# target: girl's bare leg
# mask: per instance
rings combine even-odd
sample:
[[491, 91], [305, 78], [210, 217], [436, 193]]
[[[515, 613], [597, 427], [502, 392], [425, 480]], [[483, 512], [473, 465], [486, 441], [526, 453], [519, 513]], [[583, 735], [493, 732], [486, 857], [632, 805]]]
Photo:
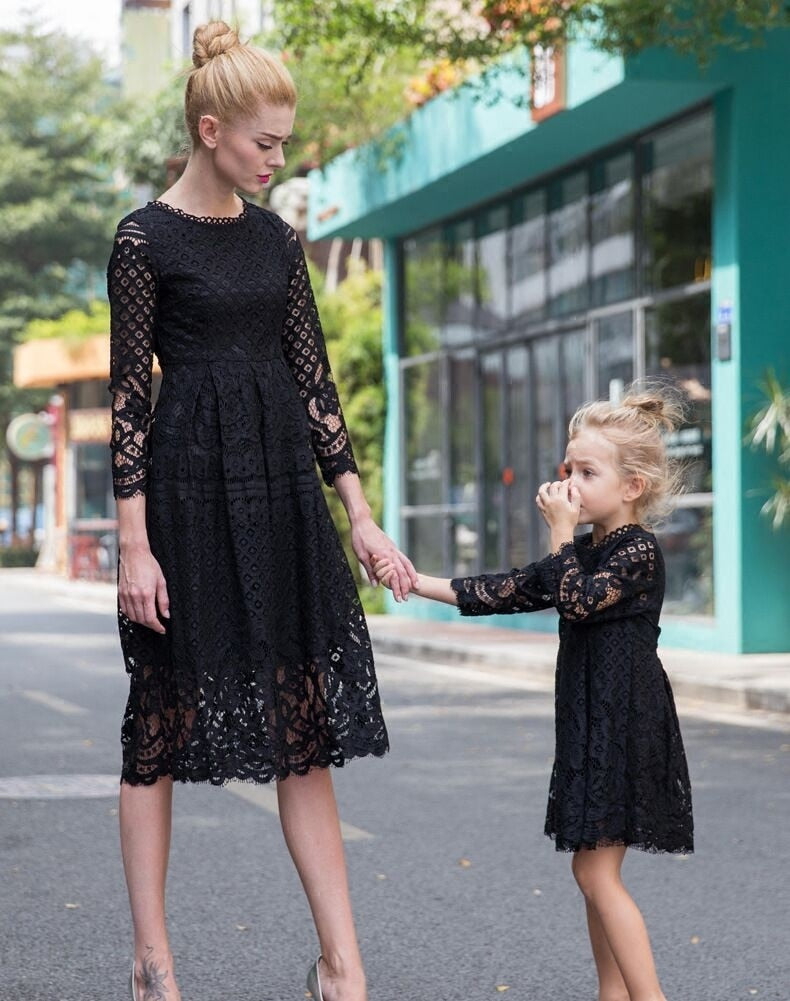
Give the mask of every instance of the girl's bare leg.
[[291, 775], [277, 784], [280, 816], [285, 839], [306, 893], [317, 931], [323, 959], [319, 968], [324, 1001], [367, 1001], [365, 978], [353, 920], [339, 819], [330, 772], [326, 769], [314, 769], [304, 776]]
[[150, 786], [121, 784], [119, 810], [121, 846], [134, 928], [136, 989], [138, 1001], [180, 1001], [181, 996], [175, 978], [165, 921], [165, 887], [170, 845], [173, 781], [163, 777]]
[[595, 910], [590, 903], [586, 902], [588, 930], [599, 982], [599, 992], [598, 1001], [630, 1001], [627, 987], [607, 940], [602, 926]]
[[622, 846], [608, 846], [590, 850], [583, 849], [575, 854], [573, 862], [574, 875], [587, 903], [595, 912], [601, 929], [627, 989], [630, 1001], [666, 1001], [658, 980], [646, 927], [640, 911], [622, 883], [620, 872], [626, 848]]

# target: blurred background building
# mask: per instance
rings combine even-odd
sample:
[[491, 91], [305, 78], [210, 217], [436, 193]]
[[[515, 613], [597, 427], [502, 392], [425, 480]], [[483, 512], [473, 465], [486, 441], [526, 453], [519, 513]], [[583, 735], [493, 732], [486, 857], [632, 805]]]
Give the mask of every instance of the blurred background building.
[[[776, 209], [790, 172], [790, 90], [781, 84], [790, 54], [790, 32], [769, 34], [764, 47], [728, 52], [704, 71], [671, 53], [654, 50], [629, 60], [574, 43], [561, 58], [544, 51], [530, 74], [499, 72], [490, 101], [468, 93], [440, 96], [412, 115], [399, 130], [400, 149], [384, 170], [369, 166], [376, 158], [344, 155], [310, 176], [310, 237], [382, 237], [386, 242], [385, 364], [389, 405], [386, 453], [386, 528], [423, 572], [453, 577], [521, 565], [546, 553], [547, 533], [533, 502], [537, 483], [558, 477], [569, 415], [591, 396], [616, 397], [634, 376], [668, 376], [681, 388], [689, 404], [689, 422], [670, 441], [671, 452], [687, 464], [687, 488], [674, 517], [659, 533], [669, 572], [663, 640], [670, 645], [736, 652], [785, 650], [790, 644], [787, 598], [788, 537], [758, 515], [766, 490], [765, 469], [743, 445], [747, 415], [756, 408], [758, 383], [769, 365], [788, 360], [788, 251], [785, 213]], [[556, 630], [555, 616], [540, 613], [507, 621], [522, 628]], [[408, 605], [408, 614], [445, 618], [455, 610], [427, 602]], [[523, 103], [532, 80], [532, 105]]]

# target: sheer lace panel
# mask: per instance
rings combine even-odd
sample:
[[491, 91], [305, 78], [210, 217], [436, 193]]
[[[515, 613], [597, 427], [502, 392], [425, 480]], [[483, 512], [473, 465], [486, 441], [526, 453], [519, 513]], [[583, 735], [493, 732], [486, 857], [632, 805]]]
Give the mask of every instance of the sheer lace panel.
[[637, 615], [647, 610], [656, 611], [656, 599], [659, 607], [663, 594], [663, 582], [660, 594], [657, 587], [656, 560], [656, 548], [652, 539], [643, 534], [619, 544], [602, 566], [591, 574], [584, 571], [573, 543], [566, 543], [550, 558], [544, 569], [543, 579], [554, 592], [554, 603], [561, 617], [571, 621], [581, 621], [595, 617], [596, 621]]
[[456, 594], [459, 610], [462, 615], [473, 616], [496, 614], [511, 614], [549, 608], [554, 604], [552, 594], [547, 592], [541, 580], [537, 564], [499, 574], [486, 574], [475, 577], [453, 579], [451, 585]]
[[303, 251], [296, 233], [292, 229], [287, 243], [290, 262], [287, 313], [284, 326], [283, 345], [285, 357], [297, 384], [299, 393], [306, 408], [311, 430], [314, 450], [325, 482], [330, 486], [339, 474], [358, 471], [329, 363], [322, 331]]
[[113, 395], [112, 435], [111, 440], [114, 494], [116, 498], [126, 498], [145, 493], [146, 487], [153, 350], [153, 331], [157, 295], [156, 276], [148, 254], [148, 244], [145, 234], [137, 223], [130, 221], [119, 226], [108, 268], [108, 292], [111, 309], [111, 330], [110, 391]]

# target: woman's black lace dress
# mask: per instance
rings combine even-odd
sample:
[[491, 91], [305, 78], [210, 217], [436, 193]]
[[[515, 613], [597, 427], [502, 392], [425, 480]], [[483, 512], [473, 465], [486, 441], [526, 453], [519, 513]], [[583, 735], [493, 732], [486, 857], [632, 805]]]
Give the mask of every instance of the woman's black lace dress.
[[[327, 483], [356, 468], [330, 368], [301, 246], [295, 232], [276, 216], [246, 202], [238, 218], [206, 220], [153, 201], [120, 222], [108, 269], [111, 327], [112, 456], [115, 497], [146, 496], [146, 518], [151, 550], [163, 569], [171, 603], [166, 635], [160, 635], [118, 613], [121, 642], [131, 689], [122, 728], [123, 782], [152, 783], [162, 776], [220, 784], [233, 778], [261, 782], [366, 755], [382, 755], [388, 748], [367, 627], [353, 579], [322, 493], [315, 458]], [[157, 355], [164, 377], [154, 412], [149, 411], [153, 353]]]
[[690, 780], [671, 688], [656, 651], [665, 581], [663, 558], [654, 535], [633, 524], [614, 531], [596, 545], [588, 533], [540, 561], [510, 572], [452, 581], [462, 615], [526, 612], [553, 607], [558, 609], [560, 641], [556, 677], [556, 747], [545, 830], [560, 850], [575, 851], [583, 847], [623, 844], [654, 852], [693, 852], [693, 827]]

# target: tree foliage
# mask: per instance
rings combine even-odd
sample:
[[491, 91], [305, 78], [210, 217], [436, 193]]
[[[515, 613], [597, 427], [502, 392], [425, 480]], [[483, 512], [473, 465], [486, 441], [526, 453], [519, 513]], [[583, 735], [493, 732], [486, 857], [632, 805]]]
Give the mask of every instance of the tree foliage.
[[[382, 275], [361, 263], [354, 267], [351, 261], [351, 272], [333, 293], [324, 290], [322, 276], [313, 270], [311, 274], [331, 365], [347, 424], [350, 430], [355, 457], [374, 520], [380, 524], [383, 509], [382, 480], [386, 410], [386, 393], [384, 381], [381, 338], [382, 320]], [[350, 529], [341, 501], [334, 490], [326, 490], [326, 497], [358, 584], [367, 585], [367, 577], [363, 577], [350, 543]], [[383, 611], [383, 596], [365, 585], [360, 589], [367, 611]]]
[[66, 38], [29, 26], [17, 32], [0, 31], [0, 133], [4, 151], [0, 166], [0, 428], [4, 427], [14, 410], [41, 404], [41, 395], [14, 390], [11, 380], [11, 352], [24, 327], [33, 319], [58, 317], [71, 308], [83, 307], [102, 293], [104, 266], [120, 206], [108, 163], [111, 143], [110, 110], [114, 97], [111, 88], [104, 82], [102, 64]]
[[747, 441], [753, 449], [763, 451], [775, 461], [777, 469], [773, 481], [773, 493], [762, 506], [761, 513], [771, 519], [774, 530], [778, 530], [783, 526], [790, 523], [790, 389], [780, 381], [774, 370], [768, 370], [760, 386], [765, 402], [750, 419]]
[[[536, 45], [551, 46], [575, 38], [594, 38], [597, 46], [605, 51], [631, 56], [649, 47], [664, 46], [706, 65], [718, 47], [745, 47], [759, 42], [766, 31], [790, 23], [785, 3], [774, 0], [670, 0], [660, 3], [650, 0], [399, 0], [330, 0], [317, 4], [310, 0], [275, 0], [275, 20], [279, 27], [269, 44], [285, 52], [295, 76], [304, 79], [305, 131], [323, 163], [334, 153], [377, 136], [432, 92], [443, 89], [450, 66], [458, 70], [452, 81], [479, 73], [503, 57]], [[482, 97], [496, 85], [490, 80], [473, 86]], [[308, 82], [314, 80], [320, 84], [313, 92]], [[527, 72], [525, 60], [515, 61]], [[423, 82], [413, 80], [418, 70]]]

